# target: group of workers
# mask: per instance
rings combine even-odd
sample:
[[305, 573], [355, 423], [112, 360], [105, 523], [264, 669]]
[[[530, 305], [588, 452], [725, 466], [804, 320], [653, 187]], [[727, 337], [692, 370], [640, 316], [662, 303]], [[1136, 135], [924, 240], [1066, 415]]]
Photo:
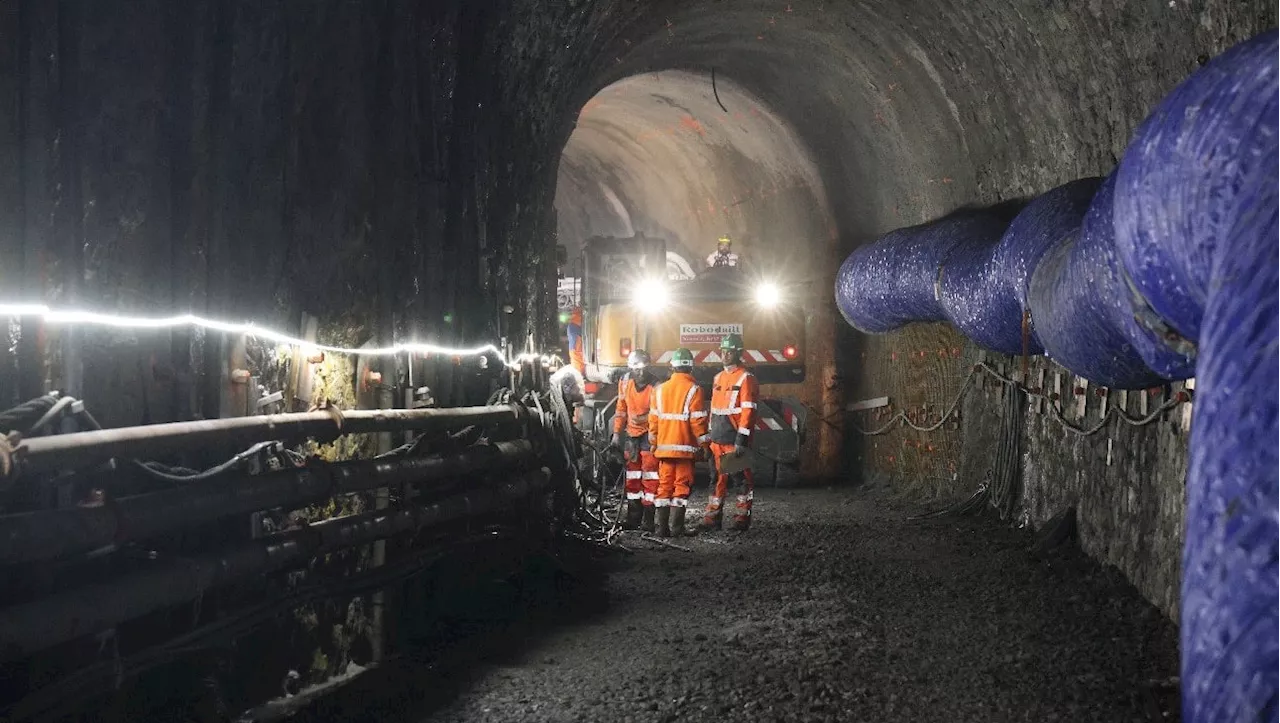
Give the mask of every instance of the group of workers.
[[750, 527], [754, 482], [751, 470], [746, 464], [729, 473], [723, 468], [727, 457], [741, 458], [747, 453], [757, 411], [758, 385], [754, 376], [743, 365], [743, 339], [733, 332], [722, 339], [719, 349], [724, 368], [715, 376], [709, 409], [705, 393], [692, 374], [694, 356], [686, 347], [675, 350], [671, 359], [672, 374], [666, 381], [656, 384], [647, 352], [635, 349], [628, 359], [629, 372], [619, 385], [612, 444], [622, 449], [625, 462], [626, 529], [640, 529], [667, 538], [697, 533], [685, 525], [696, 460], [709, 452], [714, 462], [716, 478], [699, 526], [704, 529], [721, 529], [724, 500], [732, 484], [737, 496], [731, 529], [745, 531]]

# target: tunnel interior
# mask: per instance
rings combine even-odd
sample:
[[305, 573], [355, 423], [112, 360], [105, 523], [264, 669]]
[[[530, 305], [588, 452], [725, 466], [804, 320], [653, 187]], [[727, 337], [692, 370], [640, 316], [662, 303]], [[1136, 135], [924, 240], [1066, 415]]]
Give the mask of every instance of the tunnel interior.
[[723, 234], [732, 237], [735, 250], [758, 266], [803, 281], [813, 270], [812, 264], [835, 234], [834, 224], [817, 166], [791, 126], [763, 103], [729, 80], [720, 77], [714, 86], [708, 75], [669, 71], [628, 77], [604, 88], [583, 106], [560, 160], [555, 202], [559, 240], [574, 252], [591, 236], [629, 237], [638, 234], [666, 239], [668, 248], [697, 270]]
[[[1094, 562], [1110, 567], [1168, 623], [1178, 623], [1193, 388], [1182, 382], [1122, 391], [1085, 379], [1045, 356], [995, 354], [942, 323], [914, 323], [886, 334], [863, 334], [842, 323], [831, 292], [842, 260], [887, 233], [969, 209], [1024, 202], [1073, 180], [1111, 174], [1139, 124], [1180, 81], [1235, 44], [1276, 26], [1275, 6], [1258, 0], [936, 2], [796, 0], [519, 0], [499, 7], [465, 0], [259, 4], [237, 0], [18, 0], [0, 7], [0, 300], [144, 317], [193, 312], [210, 319], [252, 322], [342, 349], [423, 340], [447, 350], [378, 361], [338, 353], [313, 366], [305, 353], [208, 329], [79, 327], [15, 313], [0, 351], [0, 409], [57, 390], [81, 397], [107, 427], [243, 415], [245, 375], [291, 411], [377, 406], [384, 391], [402, 406], [424, 387], [442, 407], [493, 400], [496, 370], [457, 350], [491, 343], [515, 351], [559, 353], [555, 246], [575, 254], [590, 236], [660, 236], [694, 272], [724, 234], [747, 260], [796, 282], [806, 312], [807, 382], [795, 394], [807, 408], [807, 482], [952, 510], [999, 473], [1014, 476], [1019, 496], [999, 524], [1042, 531], [1071, 518], [1077, 545]], [[350, 639], [308, 631], [324, 662], [303, 675], [318, 683], [354, 659]], [[1001, 385], [974, 372], [983, 366], [1068, 402], [1014, 409]], [[379, 441], [320, 445], [327, 461], [374, 454]], [[370, 498], [311, 510], [332, 517], [381, 503]], [[937, 541], [887, 550], [908, 567]], [[1102, 423], [1118, 407], [1144, 426]], [[330, 608], [318, 626], [352, 624]], [[847, 529], [842, 519], [821, 514], [825, 531]]]

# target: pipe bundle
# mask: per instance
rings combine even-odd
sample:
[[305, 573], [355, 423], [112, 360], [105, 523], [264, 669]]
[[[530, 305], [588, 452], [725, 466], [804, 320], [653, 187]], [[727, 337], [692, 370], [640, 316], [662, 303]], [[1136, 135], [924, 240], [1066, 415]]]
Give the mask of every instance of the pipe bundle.
[[1277, 150], [1277, 34], [1273, 30], [1239, 45], [1204, 66], [1171, 92], [1137, 131], [1118, 166], [1103, 183], [1091, 178], [1058, 187], [1033, 201], [992, 241], [992, 224], [951, 219], [893, 232], [852, 254], [841, 267], [834, 291], [846, 321], [866, 333], [886, 332], [913, 321], [950, 321], [980, 345], [1007, 354], [1044, 352], [1071, 371], [1102, 385], [1138, 389], [1166, 380], [1197, 378], [1196, 421], [1191, 435], [1181, 619], [1184, 716], [1188, 721], [1277, 720], [1277, 431], [1277, 284]]

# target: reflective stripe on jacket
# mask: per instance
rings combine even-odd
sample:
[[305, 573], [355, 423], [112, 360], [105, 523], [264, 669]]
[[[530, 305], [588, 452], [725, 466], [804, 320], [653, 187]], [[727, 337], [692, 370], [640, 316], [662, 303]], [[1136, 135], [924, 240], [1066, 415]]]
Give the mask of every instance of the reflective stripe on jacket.
[[651, 410], [654, 388], [651, 383], [640, 390], [628, 374], [619, 384], [616, 411], [613, 422], [614, 432], [620, 434], [625, 430], [628, 437], [646, 436], [649, 431], [649, 415]]
[[674, 372], [670, 379], [656, 387], [651, 408], [649, 434], [653, 454], [659, 459], [693, 459], [699, 449], [708, 442], [708, 415], [704, 393], [691, 374], [684, 372]]
[[758, 392], [758, 384], [754, 376], [745, 368], [740, 366], [735, 368], [719, 372], [714, 379], [711, 406], [710, 436], [712, 441], [723, 444], [734, 444], [738, 435], [750, 436], [757, 414]]

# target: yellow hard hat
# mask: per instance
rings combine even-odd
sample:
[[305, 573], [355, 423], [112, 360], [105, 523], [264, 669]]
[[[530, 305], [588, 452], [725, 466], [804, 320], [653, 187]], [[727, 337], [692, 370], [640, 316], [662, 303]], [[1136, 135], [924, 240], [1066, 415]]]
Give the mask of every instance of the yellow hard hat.
[[718, 244], [722, 244], [731, 245], [732, 241], [728, 235], [721, 235], [718, 240]]

